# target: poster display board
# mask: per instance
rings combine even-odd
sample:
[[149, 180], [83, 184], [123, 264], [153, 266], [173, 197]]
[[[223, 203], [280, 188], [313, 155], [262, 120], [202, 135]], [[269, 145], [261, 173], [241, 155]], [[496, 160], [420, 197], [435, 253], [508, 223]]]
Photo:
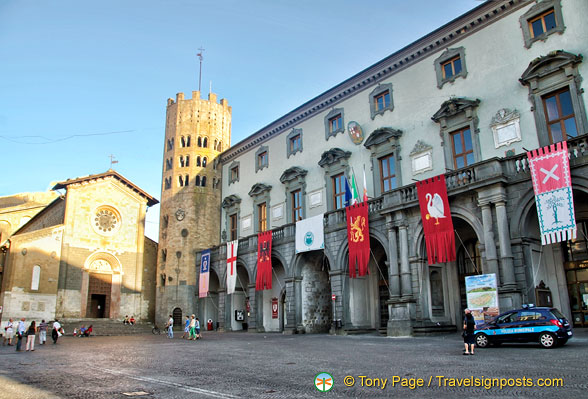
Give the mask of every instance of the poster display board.
[[493, 272], [492, 274], [485, 274], [469, 276], [465, 277], [467, 305], [472, 312], [477, 326], [491, 320], [499, 315], [498, 297], [496, 276]]

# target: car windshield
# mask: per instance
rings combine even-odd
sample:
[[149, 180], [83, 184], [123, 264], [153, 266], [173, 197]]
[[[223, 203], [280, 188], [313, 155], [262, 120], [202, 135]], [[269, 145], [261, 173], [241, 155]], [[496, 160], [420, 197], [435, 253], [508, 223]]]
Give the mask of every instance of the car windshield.
[[554, 308], [549, 311], [558, 319], [565, 319], [565, 317], [559, 310]]

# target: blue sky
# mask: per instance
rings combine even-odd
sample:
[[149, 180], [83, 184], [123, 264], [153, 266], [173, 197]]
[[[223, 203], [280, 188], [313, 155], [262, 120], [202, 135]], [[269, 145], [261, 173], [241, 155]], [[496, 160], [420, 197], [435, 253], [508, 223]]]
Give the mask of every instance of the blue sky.
[[[481, 3], [476, 0], [388, 0], [382, 1], [360, 0], [234, 0], [220, 1], [174, 0], [74, 1], [0, 0], [0, 145], [4, 172], [0, 184], [0, 196], [22, 192], [45, 191], [52, 182], [106, 171], [110, 165], [109, 155], [113, 154], [119, 162], [114, 168], [156, 198], [160, 197], [166, 99], [184, 91], [188, 98], [198, 87], [198, 47], [205, 47], [202, 80], [203, 98], [210, 88], [232, 106], [232, 142], [236, 143], [289, 111]], [[158, 206], [148, 212], [146, 234], [157, 241]]]

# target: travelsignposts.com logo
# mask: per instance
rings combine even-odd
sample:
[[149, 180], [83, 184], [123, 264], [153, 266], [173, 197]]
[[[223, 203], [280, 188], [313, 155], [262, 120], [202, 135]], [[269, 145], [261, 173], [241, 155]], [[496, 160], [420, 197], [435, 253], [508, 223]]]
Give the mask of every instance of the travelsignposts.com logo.
[[334, 383], [332, 375], [329, 374], [325, 372], [324, 372], [317, 374], [314, 379], [314, 383], [317, 390], [322, 392], [326, 392], [332, 389], [333, 387], [333, 383]]

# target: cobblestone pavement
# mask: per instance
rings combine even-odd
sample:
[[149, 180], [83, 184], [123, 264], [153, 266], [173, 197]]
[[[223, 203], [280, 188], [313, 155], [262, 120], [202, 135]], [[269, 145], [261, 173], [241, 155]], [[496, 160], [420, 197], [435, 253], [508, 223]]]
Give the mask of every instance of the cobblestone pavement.
[[[588, 333], [581, 332], [564, 347], [545, 351], [536, 344], [505, 345], [493, 348], [478, 349], [475, 356], [462, 356], [461, 336], [456, 335], [422, 338], [390, 338], [370, 336], [287, 335], [250, 333], [205, 333], [204, 340], [192, 341], [149, 335], [83, 338], [65, 337], [56, 345], [37, 346], [34, 352], [16, 353], [14, 347], [0, 347], [0, 398], [127, 398], [129, 394], [143, 392], [143, 398], [228, 398], [241, 397], [274, 398], [367, 397], [399, 397], [454, 398], [478, 396], [492, 398], [517, 396], [558, 398], [587, 397], [588, 381]], [[532, 378], [535, 385], [540, 378], [563, 378], [563, 387], [513, 387], [497, 388], [443, 386], [438, 376], [461, 378], [473, 376], [480, 378]], [[333, 377], [334, 386], [330, 392], [319, 392], [314, 386], [314, 377], [321, 372], [329, 372]], [[413, 390], [393, 384], [394, 376], [410, 379], [422, 378], [424, 386]], [[361, 386], [361, 377], [388, 379], [385, 388]], [[347, 387], [344, 383], [345, 376], [354, 376], [355, 386]], [[364, 386], [376, 382], [363, 378]]]

